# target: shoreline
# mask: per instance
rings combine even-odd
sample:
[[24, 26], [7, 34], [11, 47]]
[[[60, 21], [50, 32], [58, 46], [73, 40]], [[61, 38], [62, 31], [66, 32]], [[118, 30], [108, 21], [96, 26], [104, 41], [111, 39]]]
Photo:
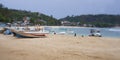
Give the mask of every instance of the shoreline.
[[[75, 26], [37, 26], [40, 27], [45, 27], [58, 28], [120, 28], [120, 27], [87, 27]], [[35, 26], [27, 26], [30, 27], [37, 27]], [[15, 28], [15, 26], [11, 27], [14, 28]], [[5, 27], [0, 27], [0, 28], [4, 28]], [[20, 27], [24, 27], [26, 26], [22, 26]], [[7, 28], [9, 28], [8, 26]]]
[[[84, 27], [72, 26], [39, 26], [39, 28], [49, 27], [47, 28], [49, 29], [50, 27], [50, 29], [54, 28], [52, 29], [57, 28], [74, 28], [72, 29], [77, 28], [88, 28], [88, 29], [92, 27]], [[83, 33], [84, 34], [77, 34], [78, 36], [85, 35], [83, 36], [88, 36], [90, 34], [87, 34], [87, 35]], [[28, 26], [32, 28], [36, 28], [38, 27], [32, 26]], [[104, 37], [108, 37], [108, 38], [113, 36], [103, 36]], [[114, 35], [113, 38], [119, 38], [118, 36], [116, 37]], [[16, 29], [16, 27], [12, 27], [10, 28]], [[75, 33], [71, 34], [72, 35]], [[97, 29], [96, 27], [95, 29]], [[21, 27], [21, 29], [22, 29], [22, 28]], [[99, 28], [98, 27], [98, 29], [99, 29]], [[100, 29], [101, 29], [101, 28], [100, 27]], [[58, 33], [59, 33], [59, 32], [58, 31]]]

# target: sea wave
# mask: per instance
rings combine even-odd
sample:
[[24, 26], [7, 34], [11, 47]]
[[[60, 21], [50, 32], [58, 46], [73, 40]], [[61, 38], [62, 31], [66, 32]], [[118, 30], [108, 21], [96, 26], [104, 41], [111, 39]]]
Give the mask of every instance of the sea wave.
[[111, 31], [120, 32], [120, 29], [109, 29], [109, 31]]

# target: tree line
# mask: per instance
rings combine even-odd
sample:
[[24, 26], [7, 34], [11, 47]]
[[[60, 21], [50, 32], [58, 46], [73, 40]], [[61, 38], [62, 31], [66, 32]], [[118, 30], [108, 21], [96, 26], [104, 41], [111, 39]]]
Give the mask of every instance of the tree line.
[[[59, 21], [55, 18], [51, 16], [46, 15], [42, 13], [36, 12], [34, 12], [23, 10], [10, 9], [6, 7], [2, 4], [0, 4], [0, 22], [9, 23], [7, 22], [11, 23], [15, 21], [22, 21], [23, 19], [23, 17], [28, 16], [26, 17], [30, 17], [30, 21], [32, 24], [36, 24], [49, 25], [60, 25], [60, 21]], [[42, 20], [46, 21], [46, 23], [42, 22], [38, 22], [37, 20]]]
[[68, 16], [64, 18], [60, 19], [61, 21], [66, 20], [64, 21], [76, 22], [80, 22], [79, 26], [80, 25], [86, 24], [90, 24], [96, 27], [109, 27], [120, 26], [120, 15], [113, 15], [103, 14], [99, 14], [97, 15], [85, 15], [75, 16], [71, 15], [73, 16]]

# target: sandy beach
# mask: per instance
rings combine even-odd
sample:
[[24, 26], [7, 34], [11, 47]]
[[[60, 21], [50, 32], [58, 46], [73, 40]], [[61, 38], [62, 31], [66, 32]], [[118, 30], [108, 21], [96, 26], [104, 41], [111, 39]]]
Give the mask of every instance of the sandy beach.
[[113, 38], [97, 37], [82, 37], [78, 36], [76, 37], [72, 36], [60, 35], [47, 35], [47, 38], [17, 38], [12, 36], [0, 34], [0, 60], [120, 60], [120, 39], [118, 38]]

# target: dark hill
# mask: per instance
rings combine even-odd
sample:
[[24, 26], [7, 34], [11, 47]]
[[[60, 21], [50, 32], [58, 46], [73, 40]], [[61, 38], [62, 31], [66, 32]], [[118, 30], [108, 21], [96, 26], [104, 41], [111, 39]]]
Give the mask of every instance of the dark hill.
[[64, 18], [60, 19], [61, 21], [66, 20], [64, 21], [76, 22], [80, 22], [79, 26], [80, 25], [86, 24], [90, 24], [97, 27], [107, 27], [120, 26], [120, 15], [110, 15], [104, 14], [100, 14], [98, 15], [87, 15], [73, 16], [68, 16]]
[[[4, 7], [1, 3], [0, 6], [0, 22], [7, 22], [5, 23], [10, 22], [10, 23], [16, 20], [17, 21], [22, 21], [23, 19], [23, 17], [28, 16], [26, 17], [30, 17], [30, 22], [33, 24], [38, 24], [39, 23], [43, 25], [60, 25], [60, 21], [59, 21], [53, 17], [51, 16], [46, 15], [42, 13], [36, 12], [34, 12], [23, 10], [10, 9], [6, 7]], [[37, 20], [41, 20], [47, 22], [45, 23], [41, 22], [37, 22]]]

